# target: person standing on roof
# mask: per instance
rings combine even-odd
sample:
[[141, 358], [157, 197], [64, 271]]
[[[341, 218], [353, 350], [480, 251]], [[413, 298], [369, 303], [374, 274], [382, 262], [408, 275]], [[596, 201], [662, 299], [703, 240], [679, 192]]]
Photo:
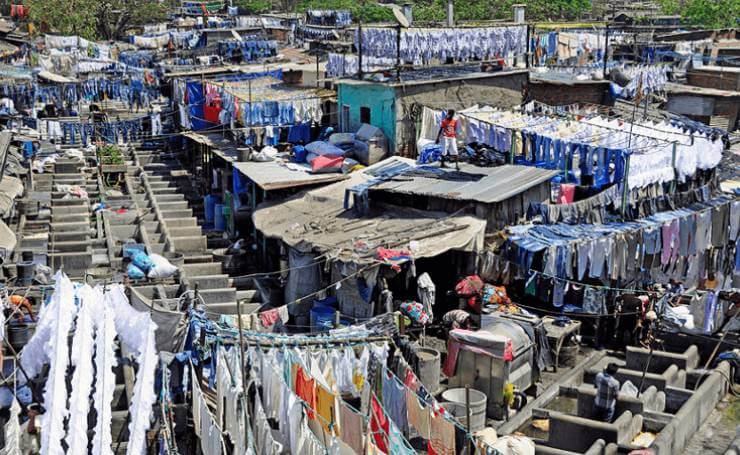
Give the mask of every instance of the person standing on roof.
[[445, 158], [448, 154], [454, 158], [456, 169], [459, 170], [457, 142], [458, 119], [454, 118], [455, 111], [450, 109], [442, 120], [438, 134], [435, 142], [439, 145], [440, 136], [443, 136], [444, 139], [442, 147], [441, 161], [440, 167], [445, 167]]
[[619, 367], [614, 362], [607, 365], [604, 371], [597, 374], [595, 381], [597, 391], [594, 401], [594, 409], [595, 419], [608, 423], [613, 422], [616, 406], [617, 397], [620, 389], [620, 382], [614, 377], [618, 371]]

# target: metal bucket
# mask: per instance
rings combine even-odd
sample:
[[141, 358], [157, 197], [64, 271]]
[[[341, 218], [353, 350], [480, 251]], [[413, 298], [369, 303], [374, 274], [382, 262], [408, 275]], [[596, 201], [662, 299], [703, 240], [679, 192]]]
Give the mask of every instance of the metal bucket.
[[228, 274], [237, 274], [246, 267], [246, 250], [241, 249], [235, 254], [227, 254], [227, 248], [222, 248], [213, 250], [213, 256], [215, 261], [222, 262], [224, 271]]
[[249, 147], [239, 147], [241, 148], [237, 148], [238, 154], [238, 161], [243, 162], [249, 162], [253, 153], [253, 149]]
[[8, 341], [15, 351], [18, 352], [27, 344], [31, 337], [34, 329], [29, 325], [24, 323], [17, 324], [13, 323], [8, 325]]
[[[442, 393], [442, 399], [447, 402], [442, 405], [464, 425], [467, 425], [466, 396], [466, 388], [453, 388]], [[469, 389], [470, 399], [471, 430], [476, 431], [484, 429], [486, 421], [486, 408], [487, 398], [484, 393], [471, 388]]]
[[440, 378], [440, 367], [441, 363], [439, 351], [429, 348], [419, 348], [416, 350], [416, 354], [418, 361], [418, 370], [417, 375], [424, 386], [431, 394], [435, 394], [439, 390]]
[[18, 280], [21, 285], [28, 285], [32, 284], [34, 276], [35, 266], [34, 261], [21, 261], [16, 264], [17, 274]]
[[185, 259], [183, 254], [181, 253], [168, 251], [163, 253], [163, 257], [164, 257], [173, 265], [179, 268], [181, 268], [184, 264]]

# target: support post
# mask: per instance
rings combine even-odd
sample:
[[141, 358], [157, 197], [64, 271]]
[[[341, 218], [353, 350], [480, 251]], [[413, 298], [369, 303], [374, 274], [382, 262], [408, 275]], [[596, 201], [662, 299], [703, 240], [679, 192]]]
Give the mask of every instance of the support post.
[[401, 53], [400, 49], [401, 45], [401, 25], [399, 24], [396, 31], [396, 48], [397, 46], [396, 53], [396, 77], [400, 82]]
[[470, 385], [466, 385], [465, 389], [466, 411], [466, 423], [467, 439], [466, 437], [467, 443], [467, 452], [469, 455], [473, 453], [472, 451], [471, 442], [472, 433], [471, 428], [472, 428], [471, 421], [470, 395]]
[[609, 31], [610, 33], [609, 23], [607, 22], [606, 26], [605, 39], [605, 43], [603, 55], [603, 71], [604, 79], [608, 78], [607, 77], [607, 73], [608, 69], [607, 69], [609, 49]]
[[358, 21], [358, 75], [359, 79], [363, 79], [363, 41], [362, 26], [362, 22], [360, 18]]

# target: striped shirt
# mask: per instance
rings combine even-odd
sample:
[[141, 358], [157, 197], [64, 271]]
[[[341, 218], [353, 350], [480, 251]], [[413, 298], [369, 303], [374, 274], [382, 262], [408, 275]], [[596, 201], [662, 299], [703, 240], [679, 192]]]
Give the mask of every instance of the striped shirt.
[[595, 406], [607, 409], [614, 407], [615, 405], [620, 386], [619, 381], [612, 376], [604, 372], [601, 372], [597, 374], [595, 382], [596, 383], [597, 393], [595, 399]]

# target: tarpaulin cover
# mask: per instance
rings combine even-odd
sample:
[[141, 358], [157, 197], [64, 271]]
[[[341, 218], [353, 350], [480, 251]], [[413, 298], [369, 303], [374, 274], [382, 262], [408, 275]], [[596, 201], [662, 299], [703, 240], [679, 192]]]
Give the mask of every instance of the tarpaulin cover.
[[190, 106], [197, 105], [201, 105], [204, 103], [205, 99], [203, 88], [203, 85], [199, 82], [186, 82], [186, 101]]
[[312, 172], [315, 173], [320, 173], [339, 172], [345, 158], [341, 157], [318, 156], [311, 162]]

